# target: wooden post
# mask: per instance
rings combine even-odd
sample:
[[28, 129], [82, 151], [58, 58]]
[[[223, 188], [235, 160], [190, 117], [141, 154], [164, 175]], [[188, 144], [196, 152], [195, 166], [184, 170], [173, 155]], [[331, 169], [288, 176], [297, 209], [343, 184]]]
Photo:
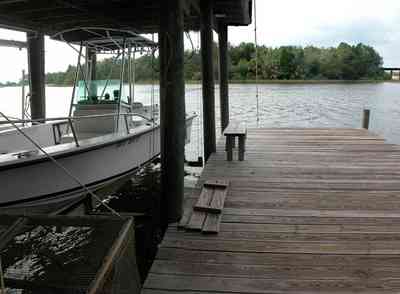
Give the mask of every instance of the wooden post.
[[219, 57], [220, 65], [219, 63], [220, 71], [220, 101], [221, 123], [221, 133], [225, 130], [229, 123], [229, 88], [228, 81], [229, 77], [228, 66], [228, 26], [221, 20], [218, 26], [219, 32], [218, 36], [219, 38], [219, 53], [220, 59]]
[[31, 92], [30, 94], [31, 116], [32, 119], [42, 119], [46, 117], [46, 110], [45, 87], [45, 52], [44, 35], [41, 33], [31, 33], [27, 33], [28, 53], [28, 58], [30, 85]]
[[370, 110], [368, 109], [364, 109], [363, 114], [363, 128], [368, 130], [369, 129], [370, 117]]
[[184, 71], [184, 41], [183, 0], [161, 1], [159, 42], [160, 66], [160, 108], [161, 130], [161, 139], [162, 145], [161, 150], [162, 172], [162, 198], [161, 202], [162, 214], [162, 221], [164, 225], [178, 221], [182, 215], [184, 188], [184, 151], [186, 127], [185, 126], [185, 94]]
[[215, 118], [215, 93], [214, 82], [213, 59], [213, 33], [212, 29], [213, 13], [213, 0], [203, 0], [200, 2], [201, 18], [201, 47], [202, 69], [203, 104], [203, 121], [204, 143], [204, 149], [205, 161], [207, 161], [212, 153], [216, 151], [216, 141]]
[[233, 159], [233, 146], [235, 139], [235, 137], [231, 136], [227, 136], [226, 141], [227, 157], [227, 161], [232, 161]]
[[246, 136], [239, 136], [239, 145], [238, 160], [240, 161], [244, 161], [245, 155], [245, 144]]

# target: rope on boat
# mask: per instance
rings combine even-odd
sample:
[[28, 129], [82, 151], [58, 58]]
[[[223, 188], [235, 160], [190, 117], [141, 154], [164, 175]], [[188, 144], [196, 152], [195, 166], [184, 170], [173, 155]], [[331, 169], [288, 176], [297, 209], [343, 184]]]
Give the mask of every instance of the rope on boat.
[[0, 294], [6, 294], [5, 287], [4, 277], [2, 264], [1, 255], [0, 258], [0, 288], [1, 292]]
[[257, 104], [256, 108], [257, 114], [256, 112], [257, 122], [257, 127], [259, 127], [259, 95], [258, 76], [258, 47], [257, 28], [257, 8], [256, 4], [257, 0], [254, 0], [254, 31], [255, 51], [255, 59], [256, 67], [255, 71], [256, 77], [256, 98]]
[[52, 156], [47, 152], [37, 143], [28, 135], [12, 121], [2, 112], [0, 110], [0, 115], [9, 123], [22, 135], [28, 140], [37, 148], [48, 158], [67, 175], [72, 179], [80, 186], [90, 195], [96, 199], [96, 200], [113, 214], [118, 217], [123, 218], [120, 214], [107, 204], [102, 201], [99, 196], [98, 196], [93, 192], [83, 183], [66, 168], [61, 164]]
[[[203, 136], [201, 136], [201, 126], [203, 115], [202, 110], [203, 112], [202, 105], [202, 92], [199, 92], [203, 90], [202, 87], [200, 87], [192, 90], [198, 90], [197, 93], [197, 105], [198, 111], [199, 117], [198, 115], [197, 134], [197, 157], [201, 156], [204, 160], [204, 156], [202, 148], [203, 144]], [[201, 38], [200, 31], [198, 31], [197, 34], [197, 46], [196, 50], [198, 55], [200, 55], [201, 45]], [[202, 163], [203, 165], [203, 160]]]
[[[151, 112], [150, 117], [152, 122], [153, 132], [152, 130], [151, 141], [151, 150], [150, 157], [148, 158], [152, 158], [155, 151], [155, 134], [154, 130], [155, 122], [155, 117], [154, 113], [155, 109], [155, 72], [154, 68], [155, 64], [155, 53], [156, 49], [154, 47], [151, 53], [151, 69], [152, 67], [151, 76], [151, 108], [150, 106]], [[155, 37], [153, 32], [152, 37], [152, 42], [154, 42]]]

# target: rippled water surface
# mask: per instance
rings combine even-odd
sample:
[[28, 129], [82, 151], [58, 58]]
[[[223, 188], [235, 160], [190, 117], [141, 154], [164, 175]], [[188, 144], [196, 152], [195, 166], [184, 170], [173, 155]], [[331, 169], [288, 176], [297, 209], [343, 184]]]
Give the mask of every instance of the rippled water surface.
[[[356, 128], [361, 126], [362, 112], [365, 107], [371, 109], [371, 130], [379, 134], [392, 143], [400, 143], [400, 83], [381, 83], [377, 84], [321, 84], [291, 85], [263, 84], [258, 86], [259, 92], [259, 120], [257, 124], [257, 111], [256, 84], [236, 84], [230, 85], [230, 109], [231, 117], [237, 120], [246, 121], [248, 126], [253, 127], [321, 127], [345, 127]], [[201, 116], [195, 120], [192, 132], [192, 142], [187, 148], [187, 158], [193, 160], [202, 153], [202, 120], [201, 85], [186, 85], [186, 111], [190, 113], [195, 112]], [[71, 87], [47, 87], [47, 112], [49, 117], [65, 116], [68, 111]], [[11, 116], [19, 116], [21, 107], [21, 91], [19, 87], [0, 88], [0, 110]], [[136, 85], [136, 100], [148, 104], [152, 102], [159, 104], [159, 90], [157, 85]], [[219, 89], [216, 85], [216, 110], [217, 134], [220, 134], [219, 123]]]

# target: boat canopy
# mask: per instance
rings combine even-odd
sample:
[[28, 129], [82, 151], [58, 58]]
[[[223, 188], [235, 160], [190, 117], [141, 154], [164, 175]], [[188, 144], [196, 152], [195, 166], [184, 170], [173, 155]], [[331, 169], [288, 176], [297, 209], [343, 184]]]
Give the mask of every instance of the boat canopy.
[[119, 99], [126, 104], [130, 104], [130, 100], [128, 90], [124, 84], [121, 88], [120, 80], [116, 79], [111, 79], [109, 80], [92, 80], [87, 83], [81, 80], [77, 83], [76, 96], [73, 102], [81, 105], [92, 104], [119, 104]]
[[61, 41], [77, 45], [87, 46], [98, 53], [113, 53], [116, 51], [120, 51], [125, 48], [132, 48], [132, 52], [142, 52], [148, 50], [153, 50], [157, 47], [157, 43], [133, 31], [99, 27], [81, 27], [65, 30], [51, 36], [52, 39]]

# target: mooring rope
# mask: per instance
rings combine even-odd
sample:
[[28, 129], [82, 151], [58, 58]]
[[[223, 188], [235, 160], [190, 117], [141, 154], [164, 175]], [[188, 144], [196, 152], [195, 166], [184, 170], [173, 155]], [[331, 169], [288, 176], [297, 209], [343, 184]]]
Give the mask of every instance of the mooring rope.
[[101, 200], [99, 196], [98, 196], [93, 192], [66, 168], [61, 164], [52, 156], [47, 152], [37, 143], [20, 128], [2, 112], [0, 110], [0, 115], [9, 123], [23, 136], [29, 141], [37, 148], [48, 158], [67, 175], [72, 179], [80, 186], [90, 195], [96, 199], [96, 200], [113, 214], [121, 218], [123, 217], [116, 211], [108, 205]]

